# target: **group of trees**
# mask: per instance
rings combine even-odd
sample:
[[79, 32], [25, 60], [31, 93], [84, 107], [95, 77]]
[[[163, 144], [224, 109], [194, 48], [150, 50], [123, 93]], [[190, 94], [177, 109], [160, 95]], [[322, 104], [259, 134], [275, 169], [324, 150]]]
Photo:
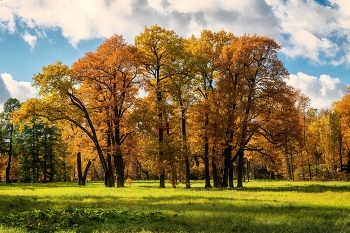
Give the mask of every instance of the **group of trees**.
[[[123, 187], [125, 178], [159, 178], [160, 187], [165, 187], [165, 181], [169, 179], [174, 188], [179, 180], [189, 188], [191, 178], [205, 178], [205, 187], [222, 187], [234, 187], [233, 179], [237, 177], [237, 187], [243, 187], [243, 180], [250, 176], [277, 175], [289, 179], [319, 179], [339, 177], [340, 172], [349, 169], [348, 127], [350, 119], [346, 98], [335, 105], [333, 110], [316, 110], [309, 107], [308, 98], [284, 83], [289, 74], [276, 54], [279, 47], [275, 41], [265, 36], [249, 35], [238, 37], [224, 31], [215, 32], [204, 30], [199, 37], [181, 38], [173, 31], [155, 25], [145, 29], [135, 40], [135, 45], [128, 45], [120, 35], [115, 35], [103, 42], [95, 52], [88, 52], [70, 67], [59, 62], [43, 67], [42, 71], [33, 77], [34, 86], [38, 87], [40, 98], [29, 99], [21, 105], [12, 99], [6, 103], [1, 120], [1, 152], [7, 159], [6, 182], [10, 182], [10, 168], [12, 162], [17, 168], [13, 175], [18, 180], [35, 182], [42, 181], [65, 180], [77, 176], [80, 184], [84, 184], [89, 170], [94, 163], [94, 169], [100, 169], [107, 187]], [[17, 154], [17, 164], [10, 159]]]
[[10, 98], [5, 102], [3, 111], [0, 114], [0, 151], [1, 157], [0, 161], [1, 171], [0, 175], [1, 179], [7, 183], [12, 181], [35, 182], [52, 182], [55, 180], [66, 181], [69, 169], [68, 163], [67, 159], [69, 155], [66, 144], [62, 139], [61, 134], [61, 128], [54, 124], [48, 124], [38, 118], [34, 118], [24, 124], [20, 124], [14, 123], [13, 116], [13, 112], [19, 110], [21, 103], [16, 98]]

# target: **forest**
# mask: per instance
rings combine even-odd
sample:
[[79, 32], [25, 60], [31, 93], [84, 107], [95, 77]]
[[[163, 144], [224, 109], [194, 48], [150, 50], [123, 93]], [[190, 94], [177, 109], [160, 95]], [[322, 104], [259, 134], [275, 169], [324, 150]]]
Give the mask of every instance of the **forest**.
[[2, 182], [56, 182], [77, 181], [79, 185], [84, 185], [86, 181], [103, 180], [106, 187], [122, 187], [133, 180], [158, 179], [160, 188], [165, 188], [167, 183], [175, 188], [180, 181], [189, 189], [193, 180], [205, 180], [205, 187], [243, 187], [244, 181], [251, 179], [320, 180], [350, 180], [350, 95], [346, 94], [328, 110], [311, 108], [309, 98], [286, 83], [289, 73], [278, 57], [279, 45], [272, 39], [265, 36], [253, 35], [236, 36], [230, 32], [205, 30], [197, 37], [182, 38], [173, 31], [154, 25], [146, 28], [135, 39], [134, 45], [126, 43], [122, 36], [116, 34], [106, 40], [93, 52], [88, 52], [70, 66], [57, 62], [46, 66], [33, 77], [33, 85], [39, 89], [39, 97], [30, 99], [22, 103], [14, 98], [8, 98], [0, 115], [0, 178]]

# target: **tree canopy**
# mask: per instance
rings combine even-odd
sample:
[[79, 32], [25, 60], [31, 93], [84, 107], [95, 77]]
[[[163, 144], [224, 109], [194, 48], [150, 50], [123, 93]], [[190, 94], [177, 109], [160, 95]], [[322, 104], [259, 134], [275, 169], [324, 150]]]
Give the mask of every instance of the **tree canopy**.
[[[57, 62], [46, 66], [33, 77], [34, 86], [38, 87], [40, 97], [27, 100], [21, 105], [13, 99], [8, 100], [1, 115], [1, 144], [2, 164], [7, 157], [6, 182], [13, 180], [34, 181], [74, 180], [78, 177], [80, 184], [84, 184], [86, 179], [104, 179], [106, 187], [123, 187], [126, 178], [141, 179], [159, 179], [160, 188], [164, 188], [167, 178], [175, 188], [178, 182], [184, 182], [187, 188], [191, 187], [190, 179], [205, 179], [205, 187], [211, 187], [211, 179], [215, 187], [233, 187], [236, 178], [238, 187], [242, 187], [244, 179], [279, 176], [290, 180], [332, 179], [343, 177], [350, 171], [348, 94], [331, 109], [323, 110], [311, 109], [308, 98], [287, 84], [288, 72], [278, 57], [279, 45], [270, 37], [255, 35], [234, 36], [231, 32], [205, 30], [197, 37], [182, 38], [170, 30], [154, 25], [146, 28], [135, 39], [135, 45], [127, 44], [120, 34], [106, 39], [94, 52], [88, 52], [70, 66]], [[26, 149], [15, 150], [16, 142], [28, 141]], [[21, 168], [19, 174], [14, 174], [11, 163]], [[14, 154], [16, 161], [11, 161]]]

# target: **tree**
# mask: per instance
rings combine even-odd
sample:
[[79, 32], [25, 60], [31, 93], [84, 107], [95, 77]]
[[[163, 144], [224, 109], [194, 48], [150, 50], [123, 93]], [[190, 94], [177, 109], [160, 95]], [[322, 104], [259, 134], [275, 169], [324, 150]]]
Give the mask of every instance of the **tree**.
[[79, 151], [77, 154], [77, 163], [78, 179], [78, 185], [85, 185], [86, 180], [88, 171], [92, 163], [90, 159], [85, 167], [84, 172], [82, 170], [81, 153]]
[[[349, 111], [350, 107], [349, 103], [350, 99], [350, 95], [348, 92], [341, 100], [335, 103], [335, 107], [334, 112], [336, 114], [340, 124], [338, 127], [339, 127], [338, 131], [339, 143], [340, 166], [341, 170], [346, 170], [349, 174], [350, 172], [350, 126], [349, 128], [350, 122], [350, 116]], [[342, 153], [346, 151], [347, 153], [347, 158], [342, 157]], [[349, 92], [349, 87], [348, 90]]]
[[21, 105], [18, 99], [13, 98], [9, 98], [4, 104], [4, 109], [0, 116], [1, 117], [2, 129], [2, 133], [4, 140], [5, 148], [2, 148], [3, 151], [8, 153], [8, 160], [6, 169], [5, 182], [7, 183], [11, 183], [10, 175], [11, 167], [11, 163], [14, 152], [14, 140], [15, 127], [13, 121], [12, 123], [13, 112], [18, 110], [19, 109]]
[[[125, 116], [133, 105], [136, 100], [139, 88], [138, 83], [138, 72], [137, 51], [135, 47], [126, 44], [122, 36], [114, 35], [97, 48], [95, 53], [90, 52], [73, 64], [73, 74], [74, 78], [82, 83], [80, 90], [90, 94], [85, 96], [84, 102], [89, 102], [89, 106], [97, 113], [93, 120], [95, 123], [100, 125], [101, 133], [106, 135], [105, 138], [107, 145], [107, 156], [113, 155], [116, 172], [117, 182], [117, 187], [124, 187], [124, 167], [122, 145], [125, 140], [134, 131], [126, 124]], [[108, 170], [113, 171], [112, 166]]]
[[[195, 65], [194, 71], [196, 72], [196, 88], [200, 94], [201, 100], [202, 118], [203, 132], [201, 132], [203, 140], [203, 153], [205, 168], [205, 187], [211, 187], [210, 180], [209, 157], [209, 141], [210, 137], [208, 131], [210, 119], [208, 104], [208, 100], [214, 88], [214, 83], [219, 70], [220, 56], [223, 47], [229, 44], [234, 37], [232, 33], [228, 33], [224, 31], [214, 32], [207, 30], [203, 30], [199, 38], [193, 36], [188, 39], [189, 49], [193, 54], [195, 61], [194, 65]], [[213, 163], [214, 167], [215, 163]]]
[[60, 62], [56, 62], [56, 63], [42, 68], [42, 72], [34, 76], [34, 85], [40, 88], [38, 93], [43, 97], [39, 99], [35, 98], [27, 100], [15, 115], [16, 120], [19, 121], [28, 118], [44, 117], [50, 121], [67, 121], [71, 122], [81, 129], [93, 142], [100, 160], [101, 164], [106, 175], [105, 185], [108, 187], [113, 187], [113, 176], [111, 176], [100, 144], [94, 122], [92, 120], [92, 116], [95, 114], [94, 109], [90, 108], [89, 103], [84, 101], [87, 94], [81, 91], [75, 87], [80, 83], [72, 77], [72, 71], [68, 66], [64, 65]]
[[[163, 83], [174, 76], [177, 72], [174, 66], [176, 63], [176, 59], [178, 56], [178, 51], [181, 51], [181, 41], [177, 34], [173, 31], [167, 30], [157, 25], [154, 25], [149, 28], [146, 27], [140, 35], [135, 38], [135, 43], [141, 54], [141, 62], [145, 71], [143, 74], [146, 85], [146, 90], [155, 94], [156, 112], [157, 117], [158, 145], [158, 164], [161, 165], [164, 161], [164, 130], [166, 122], [165, 117], [165, 112], [166, 100], [164, 95], [165, 89]], [[160, 183], [160, 188], [165, 188], [165, 167], [161, 167], [159, 175]]]
[[[248, 145], [251, 140], [256, 133], [263, 129], [264, 125], [270, 118], [272, 108], [282, 106], [287, 103], [291, 108], [294, 103], [286, 98], [290, 92], [290, 88], [285, 83], [283, 79], [287, 77], [288, 73], [284, 67], [282, 62], [278, 60], [277, 51], [280, 48], [275, 41], [270, 38], [256, 35], [252, 36], [244, 35], [231, 41], [230, 45], [224, 48], [224, 56], [222, 67], [222, 75], [217, 85], [223, 87], [221, 94], [230, 96], [228, 106], [229, 108], [227, 112], [229, 114], [226, 118], [233, 127], [228, 132], [230, 140], [235, 139], [231, 143], [237, 147], [235, 155], [231, 160], [231, 164], [238, 157], [238, 175], [237, 186], [242, 188], [244, 161], [244, 151], [250, 149]], [[226, 153], [230, 155], [231, 151]]]

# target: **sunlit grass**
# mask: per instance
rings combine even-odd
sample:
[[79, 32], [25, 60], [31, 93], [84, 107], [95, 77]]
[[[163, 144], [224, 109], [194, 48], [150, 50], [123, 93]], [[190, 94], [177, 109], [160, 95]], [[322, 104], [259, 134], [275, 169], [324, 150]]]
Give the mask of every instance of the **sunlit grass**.
[[[85, 187], [79, 187], [74, 183], [40, 184], [0, 184], [0, 216], [5, 216], [10, 213], [17, 214], [25, 211], [48, 210], [62, 211], [70, 208], [114, 210], [119, 211], [131, 211], [128, 219], [118, 222], [108, 219], [104, 222], [96, 224], [96, 227], [91, 227], [85, 232], [226, 232], [350, 232], [350, 182], [299, 182], [277, 181], [254, 181], [244, 183], [245, 188], [223, 189], [212, 188], [205, 189], [202, 182], [192, 182], [192, 189], [187, 189], [181, 184], [175, 189], [171, 188], [159, 189], [158, 182], [133, 181], [132, 185], [128, 185], [123, 189], [105, 188], [102, 183], [89, 182]], [[7, 226], [1, 226], [0, 232], [17, 232]], [[160, 213], [162, 218], [153, 219], [152, 213]], [[146, 213], [146, 217], [141, 221], [138, 216]], [[22, 230], [18, 232], [26, 232]]]

